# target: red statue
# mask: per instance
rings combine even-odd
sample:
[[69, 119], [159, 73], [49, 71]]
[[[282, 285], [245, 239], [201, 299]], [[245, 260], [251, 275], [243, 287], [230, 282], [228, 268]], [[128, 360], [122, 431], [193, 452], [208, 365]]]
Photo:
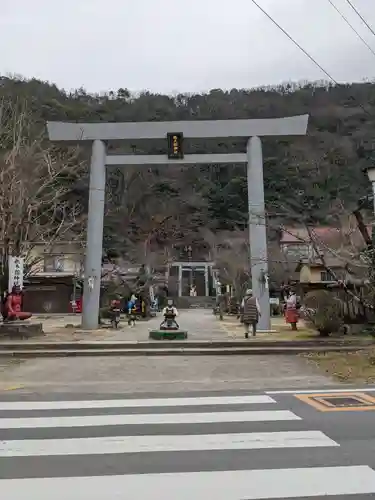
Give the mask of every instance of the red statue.
[[5, 306], [5, 320], [8, 321], [21, 320], [25, 320], [29, 319], [32, 315], [32, 313], [22, 311], [22, 307], [23, 297], [21, 289], [19, 286], [15, 285], [12, 290], [8, 295], [6, 299]]

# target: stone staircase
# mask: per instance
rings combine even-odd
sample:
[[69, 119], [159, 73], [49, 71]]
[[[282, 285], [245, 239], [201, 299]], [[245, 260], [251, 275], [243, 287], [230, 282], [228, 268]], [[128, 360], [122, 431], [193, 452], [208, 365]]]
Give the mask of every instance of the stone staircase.
[[191, 297], [179, 297], [175, 299], [176, 307], [179, 309], [192, 309], [196, 308], [203, 309], [213, 309], [215, 302], [215, 297]]

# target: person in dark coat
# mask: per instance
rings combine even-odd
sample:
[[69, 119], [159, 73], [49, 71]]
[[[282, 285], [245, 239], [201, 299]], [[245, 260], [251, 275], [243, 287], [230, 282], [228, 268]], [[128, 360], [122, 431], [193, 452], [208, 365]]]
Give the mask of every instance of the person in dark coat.
[[256, 336], [257, 323], [261, 314], [259, 303], [256, 297], [254, 297], [252, 290], [248, 289], [245, 295], [241, 305], [243, 309], [243, 322], [245, 326], [245, 338], [249, 338], [250, 325], [252, 328], [252, 335]]

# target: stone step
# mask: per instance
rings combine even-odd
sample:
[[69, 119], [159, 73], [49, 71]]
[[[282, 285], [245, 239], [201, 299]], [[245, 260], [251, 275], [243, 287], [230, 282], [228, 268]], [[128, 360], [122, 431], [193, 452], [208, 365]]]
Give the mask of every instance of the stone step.
[[55, 349], [51, 350], [45, 349], [21, 350], [6, 350], [0, 349], [0, 357], [25, 358], [48, 357], [109, 356], [176, 356], [180, 355], [184, 356], [233, 355], [256, 355], [297, 354], [311, 352], [345, 352], [364, 349], [364, 346], [328, 346], [316, 346], [294, 347], [290, 346], [278, 347], [260, 347], [256, 346], [221, 348], [202, 348], [180, 347], [156, 349], [133, 349], [129, 348], [117, 349]]
[[179, 309], [188, 309], [199, 308], [208, 309], [213, 308], [216, 300], [215, 297], [192, 297], [186, 296], [188, 297], [179, 297], [175, 299], [176, 307]]
[[39, 336], [43, 334], [43, 327], [42, 323], [34, 323], [27, 321], [12, 321], [0, 323], [0, 337], [23, 338], [27, 338], [32, 337]]
[[142, 350], [147, 349], [184, 348], [217, 348], [215, 349], [249, 347], [263, 348], [306, 347], [306, 348], [331, 346], [336, 347], [344, 347], [348, 346], [352, 349], [358, 346], [365, 347], [374, 346], [373, 340], [353, 341], [333, 339], [289, 340], [265, 340], [259, 337], [250, 339], [206, 340], [157, 340], [131, 341], [105, 341], [101, 340], [95, 341], [35, 341], [19, 342], [10, 340], [0, 342], [0, 348], [2, 351], [7, 350], [63, 350], [67, 349], [82, 350], [99, 350], [103, 349], [118, 350], [127, 349]]

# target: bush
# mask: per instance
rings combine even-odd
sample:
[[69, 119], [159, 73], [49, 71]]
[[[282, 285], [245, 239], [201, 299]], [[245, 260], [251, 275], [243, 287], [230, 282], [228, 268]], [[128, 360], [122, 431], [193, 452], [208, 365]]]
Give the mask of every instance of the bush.
[[112, 317], [111, 312], [111, 308], [108, 306], [100, 308], [99, 317], [102, 319], [109, 319]]
[[329, 336], [329, 334], [337, 332], [343, 327], [344, 323], [340, 299], [334, 296], [333, 293], [323, 290], [317, 290], [315, 291], [308, 292], [304, 298], [302, 310], [303, 319], [305, 320], [306, 324], [319, 332], [320, 336], [325, 337]]

